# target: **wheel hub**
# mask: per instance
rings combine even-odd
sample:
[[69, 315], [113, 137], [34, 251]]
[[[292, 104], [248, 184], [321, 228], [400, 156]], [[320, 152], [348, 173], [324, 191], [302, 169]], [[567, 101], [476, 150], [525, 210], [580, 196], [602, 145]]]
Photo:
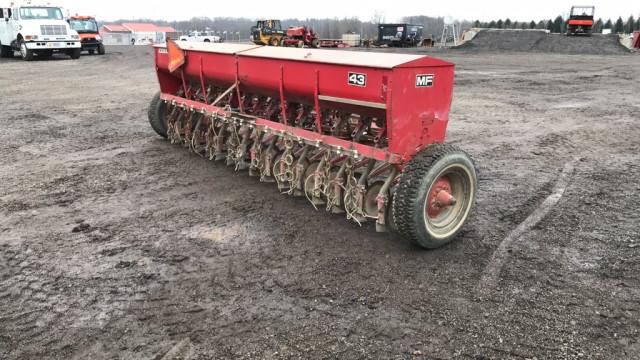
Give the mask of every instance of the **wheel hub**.
[[428, 205], [427, 210], [427, 215], [430, 219], [434, 219], [440, 216], [444, 212], [456, 204], [457, 200], [452, 194], [451, 182], [447, 176], [442, 176], [435, 183], [432, 188], [427, 201]]

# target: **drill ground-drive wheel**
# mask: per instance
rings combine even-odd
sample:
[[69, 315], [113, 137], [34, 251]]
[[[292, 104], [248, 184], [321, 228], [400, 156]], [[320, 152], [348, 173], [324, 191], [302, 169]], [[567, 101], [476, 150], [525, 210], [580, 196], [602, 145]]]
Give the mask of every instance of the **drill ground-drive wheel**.
[[436, 248], [448, 243], [456, 236], [469, 216], [475, 202], [477, 190], [477, 176], [472, 159], [463, 151], [451, 145], [436, 144], [428, 147], [417, 154], [407, 165], [403, 170], [393, 200], [392, 209], [394, 222], [398, 232], [403, 236], [417, 245], [426, 248]]
[[152, 99], [148, 111], [148, 118], [151, 126], [156, 133], [162, 137], [167, 138], [167, 124], [166, 120], [167, 114], [167, 108], [166, 104], [160, 97], [160, 92], [157, 92]]

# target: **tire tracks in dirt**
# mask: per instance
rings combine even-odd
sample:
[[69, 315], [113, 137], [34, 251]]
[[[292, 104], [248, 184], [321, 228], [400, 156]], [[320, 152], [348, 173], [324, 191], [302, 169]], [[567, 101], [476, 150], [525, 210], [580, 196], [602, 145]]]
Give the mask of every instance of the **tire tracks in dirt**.
[[575, 160], [566, 163], [551, 193], [540, 206], [535, 209], [531, 214], [503, 239], [488, 262], [484, 270], [481, 278], [476, 288], [476, 292], [482, 294], [486, 294], [497, 286], [498, 278], [503, 267], [508, 260], [511, 248], [527, 232], [542, 220], [558, 202], [562, 197], [574, 172], [575, 166]]

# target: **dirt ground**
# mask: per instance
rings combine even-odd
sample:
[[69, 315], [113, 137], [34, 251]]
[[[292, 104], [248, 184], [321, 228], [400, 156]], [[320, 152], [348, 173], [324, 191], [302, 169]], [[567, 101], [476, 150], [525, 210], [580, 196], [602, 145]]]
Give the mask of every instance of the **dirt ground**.
[[615, 56], [442, 52], [439, 56], [457, 63], [456, 84], [448, 140], [472, 153], [479, 169], [479, 195], [476, 210], [458, 240], [439, 250], [423, 251], [392, 235], [376, 233], [372, 225], [360, 227], [341, 216], [318, 212], [303, 199], [279, 194], [276, 187], [196, 156], [157, 137], [147, 123], [147, 105], [157, 89], [150, 47], [111, 47], [106, 56], [84, 56], [79, 60], [23, 61], [0, 60], [0, 358], [6, 359], [351, 358], [553, 358], [640, 359], [640, 56]]

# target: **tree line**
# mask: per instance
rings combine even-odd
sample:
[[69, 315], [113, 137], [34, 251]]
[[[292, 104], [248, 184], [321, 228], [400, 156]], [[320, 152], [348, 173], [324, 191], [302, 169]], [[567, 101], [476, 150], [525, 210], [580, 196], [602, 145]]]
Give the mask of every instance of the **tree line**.
[[[228, 41], [237, 40], [244, 41], [249, 40], [251, 27], [256, 25], [256, 21], [248, 18], [222, 17], [195, 17], [189, 20], [177, 21], [165, 21], [149, 19], [122, 19], [109, 23], [138, 22], [148, 22], [165, 26], [171, 26], [179, 32], [184, 33], [191, 31], [212, 31]], [[369, 20], [361, 20], [355, 17], [338, 19], [318, 18], [299, 19], [295, 18], [285, 19], [281, 21], [283, 29], [292, 26], [304, 25], [312, 28], [320, 38], [335, 39], [341, 38], [343, 34], [351, 33], [360, 34], [362, 39], [372, 39], [377, 38], [378, 30], [378, 24], [387, 22], [381, 15], [375, 15]], [[561, 15], [555, 19], [526, 22], [511, 21], [510, 19], [485, 22], [460, 21], [455, 24], [459, 30], [475, 27], [505, 29], [545, 29], [558, 33], [563, 33], [566, 29], [566, 21]], [[445, 18], [420, 15], [403, 17], [400, 22], [423, 26], [423, 36], [438, 39], [444, 27]], [[615, 21], [598, 19], [594, 26], [594, 32], [602, 32], [602, 29], [611, 29], [615, 33], [629, 33], [635, 30], [640, 30], [640, 17], [637, 21], [632, 15], [626, 22], [620, 17]]]
[[[484, 28], [507, 29], [539, 29], [548, 30], [554, 33], [564, 33], [566, 30], [566, 21], [561, 15], [554, 19], [525, 22], [511, 21], [510, 19], [485, 22], [477, 20], [473, 23], [473, 27]], [[634, 31], [640, 31], [640, 18], [636, 19], [631, 15], [626, 21], [620, 16], [615, 22], [610, 19], [605, 21], [601, 18], [597, 19], [594, 24], [593, 29], [593, 33], [602, 33], [603, 29], [610, 29], [612, 33], [631, 33]]]
[[[207, 17], [195, 17], [189, 20], [179, 21], [165, 21], [149, 19], [121, 19], [108, 23], [139, 22], [148, 22], [164, 26], [171, 26], [179, 32], [184, 33], [191, 31], [211, 31], [229, 40], [237, 39], [244, 40], [249, 39], [251, 27], [256, 25], [256, 21], [248, 18], [218, 17], [211, 18]], [[379, 23], [386, 23], [383, 17], [376, 15], [370, 20], [361, 20], [357, 18], [327, 19], [310, 18], [302, 19], [293, 18], [281, 20], [283, 29], [293, 26], [305, 25], [312, 28], [320, 38], [339, 39], [345, 34], [351, 33], [360, 34], [362, 39], [372, 39], [377, 38]], [[428, 36], [440, 36], [445, 22], [443, 17], [416, 16], [403, 17], [400, 22], [423, 26], [423, 35]], [[468, 21], [457, 24], [467, 28], [473, 24]]]

